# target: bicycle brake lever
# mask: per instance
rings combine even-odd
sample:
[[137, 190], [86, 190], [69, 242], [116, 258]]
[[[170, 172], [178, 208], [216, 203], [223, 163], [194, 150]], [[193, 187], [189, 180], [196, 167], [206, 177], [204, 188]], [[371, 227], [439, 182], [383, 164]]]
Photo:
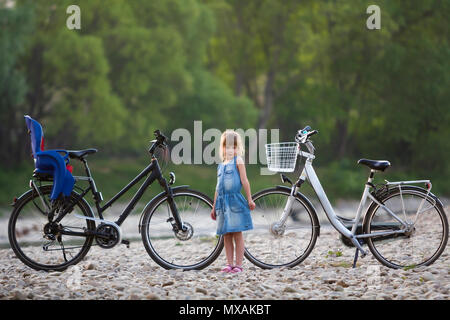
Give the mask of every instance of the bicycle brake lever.
[[280, 174], [280, 175], [282, 182], [282, 183], [286, 183], [287, 182], [291, 185], [293, 184], [291, 180], [286, 176], [284, 174]]
[[307, 132], [311, 130], [311, 128], [308, 124], [306, 127], [301, 130], [303, 134], [304, 133]]

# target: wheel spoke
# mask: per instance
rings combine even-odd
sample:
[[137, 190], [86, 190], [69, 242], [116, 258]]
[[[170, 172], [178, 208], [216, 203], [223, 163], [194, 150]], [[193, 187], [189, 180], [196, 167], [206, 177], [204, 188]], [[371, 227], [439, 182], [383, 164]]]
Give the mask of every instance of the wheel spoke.
[[270, 268], [282, 266], [293, 266], [304, 260], [309, 254], [314, 246], [317, 235], [313, 226], [315, 212], [310, 208], [297, 196], [292, 204], [291, 211], [284, 225], [279, 227], [276, 225], [280, 220], [290, 194], [288, 191], [282, 191], [275, 189], [270, 189], [255, 197], [256, 208], [252, 213], [253, 224], [254, 228], [245, 232], [246, 251], [251, 262], [263, 268]]
[[221, 250], [223, 245], [222, 237], [216, 237], [216, 222], [210, 218], [210, 213], [212, 206], [212, 201], [206, 196], [196, 192], [178, 190], [173, 193], [174, 201], [181, 220], [188, 230], [184, 231], [180, 230], [175, 233], [172, 229], [171, 224], [166, 222], [168, 217], [173, 218], [172, 214], [168, 205], [167, 196], [161, 199], [144, 214], [142, 233], [144, 245], [152, 258], [159, 264], [166, 268], [198, 269], [207, 265], [213, 261]]
[[[408, 226], [406, 228], [402, 226], [403, 234], [381, 236], [368, 239], [369, 248], [377, 259], [386, 266], [394, 268], [402, 268], [412, 266], [428, 265], [432, 263], [440, 256], [447, 241], [448, 235], [448, 224], [445, 214], [440, 207], [436, 206], [436, 202], [424, 192], [422, 190], [410, 187], [406, 187], [400, 191], [394, 191], [385, 197], [382, 201], [390, 210], [397, 214], [402, 214]], [[384, 230], [379, 227], [390, 224], [394, 225], [398, 222], [388, 213], [377, 206], [368, 215], [368, 219], [365, 226], [366, 233], [377, 233]], [[422, 210], [425, 202], [429, 203], [431, 207]]]
[[[16, 205], [18, 209], [11, 214], [10, 228], [8, 231], [11, 237], [11, 246], [20, 260], [29, 266], [37, 270], [58, 270], [62, 271], [72, 264], [76, 263], [84, 257], [92, 244], [92, 237], [67, 236], [60, 234], [61, 230], [82, 229], [87, 229], [94, 228], [94, 224], [90, 221], [75, 218], [73, 214], [67, 215], [62, 219], [61, 224], [54, 223], [54, 225], [50, 224], [46, 214], [35, 200], [41, 195], [41, 202], [47, 201], [51, 191], [51, 185], [40, 187], [40, 192], [29, 191]], [[74, 208], [75, 214], [91, 216], [91, 212], [79, 203]], [[77, 198], [77, 194], [74, 192], [69, 200], [72, 201]]]

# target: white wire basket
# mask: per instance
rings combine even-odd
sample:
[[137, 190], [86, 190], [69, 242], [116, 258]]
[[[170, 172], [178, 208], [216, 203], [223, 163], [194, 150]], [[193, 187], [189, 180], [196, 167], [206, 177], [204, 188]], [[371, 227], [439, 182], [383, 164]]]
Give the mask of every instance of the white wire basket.
[[297, 159], [298, 151], [298, 146], [296, 142], [283, 142], [277, 143], [265, 144], [266, 153], [267, 161], [267, 166], [270, 171], [281, 172], [293, 172], [295, 168]]

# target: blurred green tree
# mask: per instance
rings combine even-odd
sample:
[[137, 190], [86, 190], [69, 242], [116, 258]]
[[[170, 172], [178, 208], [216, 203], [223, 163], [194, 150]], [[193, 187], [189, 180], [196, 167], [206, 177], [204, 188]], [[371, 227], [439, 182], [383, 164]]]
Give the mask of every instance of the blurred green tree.
[[[156, 127], [164, 131], [178, 127], [191, 127], [194, 120], [209, 118], [208, 113], [220, 107], [235, 116], [221, 117], [220, 125], [229, 127], [237, 124], [253, 126], [252, 104], [249, 99], [236, 97], [221, 80], [210, 73], [205, 66], [206, 49], [215, 27], [213, 14], [207, 6], [194, 0], [177, 0], [150, 2], [110, 1], [106, 6], [103, 2], [82, 0], [76, 1], [63, 0], [58, 2], [47, 0], [31, 3], [25, 0], [17, 0], [16, 7], [9, 10], [13, 13], [26, 7], [37, 19], [29, 23], [35, 31], [26, 44], [28, 50], [17, 56], [25, 74], [21, 91], [24, 97], [26, 83], [29, 89], [21, 105], [15, 105], [18, 114], [30, 114], [44, 123], [49, 147], [87, 147], [91, 145], [105, 148], [111, 154], [121, 152], [141, 154]], [[67, 30], [66, 23], [67, 16], [66, 7], [76, 3], [81, 9], [81, 30]], [[6, 109], [5, 115], [11, 116], [13, 107], [4, 105]], [[19, 119], [13, 127], [24, 128]], [[176, 117], [187, 112], [188, 117]], [[214, 122], [209, 122], [210, 127], [218, 125]], [[13, 149], [19, 149], [18, 145], [13, 145]]]
[[[320, 156], [316, 161], [333, 171], [340, 167], [350, 170], [359, 157], [388, 158], [398, 171], [419, 173], [445, 181], [450, 174], [449, 106], [450, 62], [449, 26], [446, 22], [450, 12], [450, 2], [435, 0], [412, 0], [407, 2], [380, 0], [372, 2], [381, 8], [381, 30], [368, 30], [366, 26], [368, 2], [361, 0], [286, 1], [258, 0], [167, 0], [163, 1], [17, 0], [12, 8], [0, 8], [0, 53], [0, 144], [13, 155], [0, 156], [0, 165], [19, 163], [29, 151], [19, 142], [27, 139], [22, 114], [29, 114], [45, 124], [48, 147], [98, 147], [108, 154], [141, 154], [156, 127], [167, 133], [179, 127], [192, 129], [194, 120], [203, 120], [203, 128], [281, 128], [281, 139], [290, 140], [297, 129], [309, 124], [321, 131], [314, 138]], [[66, 7], [76, 3], [81, 9], [81, 30], [68, 30]]]
[[33, 13], [31, 9], [26, 7], [16, 10], [12, 10], [0, 4], [0, 111], [0, 141], [1, 149], [9, 151], [0, 153], [0, 163], [10, 166], [16, 163], [18, 159], [22, 158], [26, 150], [20, 150], [14, 146], [24, 137], [25, 130], [18, 127], [18, 121], [23, 121], [23, 115], [17, 110], [17, 106], [23, 104], [26, 98], [27, 86], [24, 70], [18, 62], [21, 54], [25, 51], [28, 38], [31, 34], [33, 18]]
[[311, 57], [308, 53], [301, 55], [302, 49], [309, 40], [308, 34], [310, 30], [305, 19], [308, 7], [312, 5], [312, 1], [301, 2], [292, 0], [280, 2], [267, 0], [259, 1], [241, 1], [233, 0], [215, 1], [206, 1], [216, 14], [219, 26], [216, 36], [212, 39], [209, 54], [210, 66], [219, 75], [226, 80], [237, 96], [244, 94], [250, 98], [259, 110], [257, 128], [264, 128], [268, 126], [271, 116], [277, 112], [274, 106], [276, 100], [290, 89], [292, 85], [307, 75], [313, 67], [301, 62], [310, 61]]
[[[430, 171], [439, 167], [448, 173], [449, 141], [448, 137], [449, 117], [448, 91], [449, 67], [449, 26], [443, 22], [450, 11], [448, 2], [439, 1], [411, 1], [407, 3], [391, 1], [375, 1], [381, 8], [381, 30], [368, 30], [366, 26], [368, 3], [362, 0], [348, 1], [341, 0], [276, 2], [267, 1], [203, 0], [215, 11], [219, 28], [211, 41], [208, 58], [211, 69], [235, 90], [235, 94], [250, 97], [259, 110], [259, 127], [266, 125], [283, 128], [282, 139], [291, 139], [296, 130], [308, 124], [320, 130], [321, 134], [313, 138], [321, 148], [320, 162], [325, 163], [351, 157], [387, 157], [403, 169]], [[428, 152], [416, 153], [429, 143], [441, 146]]]

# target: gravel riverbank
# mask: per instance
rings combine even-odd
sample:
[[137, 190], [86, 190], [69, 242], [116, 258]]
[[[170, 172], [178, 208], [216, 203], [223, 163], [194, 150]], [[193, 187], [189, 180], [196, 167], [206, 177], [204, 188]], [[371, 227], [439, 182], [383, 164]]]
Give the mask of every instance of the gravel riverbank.
[[432, 266], [407, 270], [395, 270], [382, 266], [370, 253], [363, 259], [358, 260], [358, 268], [351, 268], [354, 250], [343, 245], [337, 232], [329, 227], [323, 226], [315, 248], [307, 259], [301, 264], [293, 268], [287, 268], [264, 270], [253, 265], [248, 261], [244, 261], [244, 272], [240, 274], [223, 274], [219, 272], [225, 261], [224, 251], [215, 262], [204, 270], [192, 271], [166, 270], [156, 264], [147, 254], [141, 241], [132, 242], [128, 250], [123, 244], [107, 251], [93, 246], [83, 261], [63, 272], [50, 272], [36, 271], [26, 266], [16, 258], [11, 249], [0, 249], [0, 299], [237, 299], [392, 299], [449, 299], [450, 279], [450, 261], [447, 249]]

